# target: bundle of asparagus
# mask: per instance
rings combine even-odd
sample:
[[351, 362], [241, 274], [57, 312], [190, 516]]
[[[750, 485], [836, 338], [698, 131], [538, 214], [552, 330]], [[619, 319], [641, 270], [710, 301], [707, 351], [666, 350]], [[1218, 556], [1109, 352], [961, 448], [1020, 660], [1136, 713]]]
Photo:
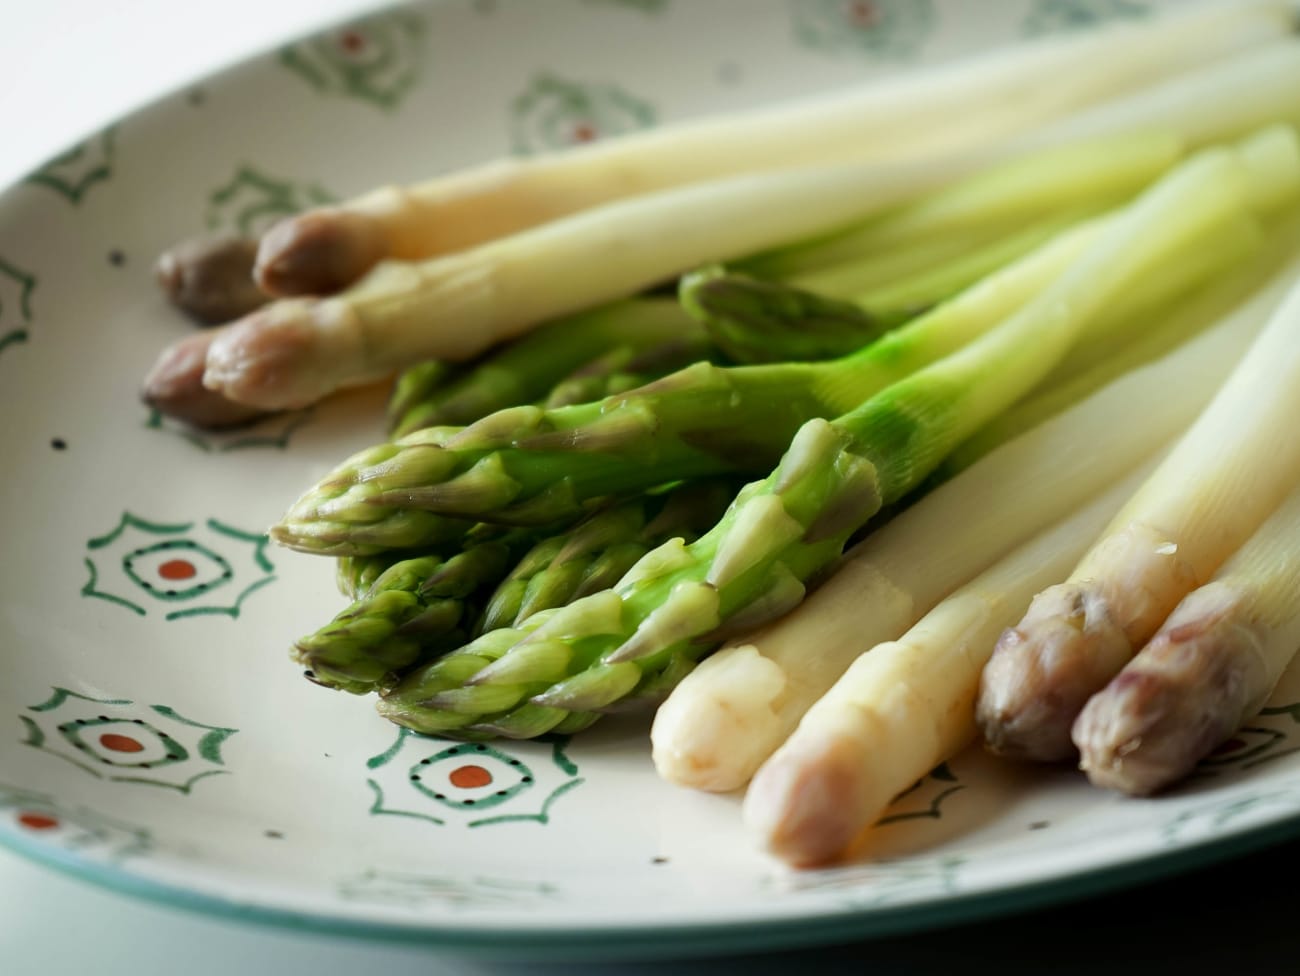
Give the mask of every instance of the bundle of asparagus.
[[[906, 77], [879, 89], [725, 120], [702, 120], [586, 150], [458, 173], [418, 187], [386, 190], [297, 217], [262, 238], [254, 271], [247, 246], [221, 259], [276, 300], [165, 351], [145, 385], [150, 402], [195, 424], [230, 424], [394, 375], [386, 438], [342, 462], [295, 502], [269, 533], [282, 546], [335, 559], [348, 606], [291, 650], [312, 681], [354, 694], [377, 693], [379, 714], [418, 733], [468, 739], [577, 733], [610, 711], [660, 703], [650, 732], [656, 767], [667, 780], [712, 791], [749, 787], [744, 816], [765, 847], [794, 864], [820, 863], [848, 852], [897, 792], [980, 734], [999, 751], [1051, 758], [1075, 753], [1096, 782], [1138, 793], [1167, 786], [1258, 706], [1293, 650], [1297, 617], [1282, 589], [1299, 569], [1272, 536], [1295, 531], [1300, 454], [1280, 441], [1300, 298], [1282, 299], [1300, 272], [1300, 53], [1284, 2], [1227, 3]], [[194, 250], [169, 256], [165, 285], [216, 267]], [[1218, 680], [1236, 689], [1222, 705], [1204, 690]]]

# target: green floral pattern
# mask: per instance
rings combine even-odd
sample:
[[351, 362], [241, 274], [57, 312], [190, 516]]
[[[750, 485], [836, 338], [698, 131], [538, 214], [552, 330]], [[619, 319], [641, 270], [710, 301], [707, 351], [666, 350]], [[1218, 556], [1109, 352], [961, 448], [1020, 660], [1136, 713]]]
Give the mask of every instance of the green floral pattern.
[[208, 198], [205, 221], [209, 231], [223, 231], [247, 237], [258, 236], [279, 220], [309, 208], [335, 202], [337, 197], [315, 184], [272, 177], [254, 167], [246, 165], [240, 167], [229, 181], [212, 191]]
[[90, 577], [80, 592], [84, 596], [99, 599], [144, 616], [160, 610], [167, 621], [202, 615], [221, 615], [236, 618], [246, 597], [274, 581], [274, 568], [265, 552], [269, 543], [265, 535], [239, 530], [212, 518], [202, 522], [168, 523], [152, 522], [126, 512], [110, 532], [88, 540], [85, 564]]
[[33, 317], [32, 297], [38, 283], [33, 275], [0, 257], [0, 354], [9, 346], [27, 341], [30, 327]]
[[935, 27], [936, 18], [933, 0], [790, 0], [790, 14], [796, 40], [810, 48], [832, 54], [862, 55], [893, 61], [915, 58]]
[[511, 142], [515, 153], [526, 154], [566, 148], [647, 128], [655, 124], [657, 112], [650, 103], [613, 84], [580, 82], [547, 73], [537, 77], [526, 91], [515, 99], [511, 107]]
[[115, 150], [115, 129], [109, 128], [48, 161], [27, 177], [26, 182], [53, 190], [74, 206], [80, 204], [92, 187], [110, 179], [113, 173]]
[[226, 739], [238, 731], [191, 720], [165, 705], [139, 706], [131, 700], [98, 698], [57, 687], [49, 699], [19, 716], [25, 730], [24, 744], [60, 758], [97, 778], [112, 782], [151, 785], [189, 794], [198, 781], [228, 772], [220, 751]]
[[387, 110], [395, 109], [418, 83], [427, 64], [426, 31], [423, 20], [410, 11], [395, 11], [286, 47], [281, 51], [280, 62], [320, 94], [350, 98]]

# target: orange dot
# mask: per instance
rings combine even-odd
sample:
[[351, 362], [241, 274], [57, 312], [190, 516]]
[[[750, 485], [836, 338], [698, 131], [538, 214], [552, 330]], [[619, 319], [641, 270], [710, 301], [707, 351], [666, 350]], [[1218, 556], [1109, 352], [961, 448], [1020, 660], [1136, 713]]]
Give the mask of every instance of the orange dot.
[[592, 125], [586, 122], [575, 125], [572, 131], [572, 137], [576, 142], [583, 143], [594, 141], [597, 136], [597, 129]]
[[340, 44], [346, 52], [354, 54], [362, 50], [366, 46], [365, 38], [359, 33], [355, 31], [347, 31], [340, 36]]
[[491, 773], [486, 769], [477, 765], [465, 765], [457, 768], [450, 773], [449, 780], [454, 787], [467, 789], [483, 787], [492, 783], [493, 779]]
[[128, 736], [114, 733], [104, 733], [99, 740], [101, 745], [112, 751], [126, 753], [137, 753], [143, 751], [144, 747], [139, 741]]
[[19, 824], [29, 829], [38, 831], [52, 829], [60, 826], [57, 818], [44, 814], [29, 812], [19, 813], [18, 820]]
[[168, 580], [179, 580], [190, 579], [196, 575], [197, 570], [193, 563], [184, 559], [174, 559], [163, 563], [158, 567], [158, 572], [161, 577]]

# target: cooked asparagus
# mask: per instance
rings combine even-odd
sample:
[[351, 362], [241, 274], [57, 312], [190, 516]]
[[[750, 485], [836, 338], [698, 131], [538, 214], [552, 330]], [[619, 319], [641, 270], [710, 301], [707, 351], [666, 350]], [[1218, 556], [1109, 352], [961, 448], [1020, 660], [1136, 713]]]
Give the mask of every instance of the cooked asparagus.
[[762, 847], [798, 867], [827, 863], [844, 855], [896, 797], [976, 737], [973, 705], [982, 668], [1000, 631], [1022, 614], [1034, 593], [1069, 568], [1138, 484], [1135, 471], [1083, 507], [1007, 555], [938, 604], [897, 640], [880, 643], [857, 657], [839, 680], [808, 710], [789, 739], [759, 768], [744, 797], [744, 821]]
[[1177, 249], [1225, 214], [1278, 205], [1300, 176], [1294, 133], [1276, 131], [1242, 147], [1199, 152], [1128, 206], [1060, 277], [1005, 322], [956, 353], [885, 390], [833, 422], [816, 418], [802, 426], [773, 475], [742, 490], [719, 524], [691, 545], [670, 544], [648, 554], [616, 587], [532, 617], [520, 628], [497, 631], [409, 675], [379, 701], [380, 714], [418, 731], [443, 734], [535, 735], [572, 713], [588, 716], [636, 695], [662, 695], [733, 629], [746, 630], [784, 614], [803, 600], [805, 582], [836, 560], [847, 540], [881, 509], [915, 487], [961, 439], [1016, 400], [1052, 369], [1099, 310], [1143, 274], [1156, 273]]
[[329, 292], [352, 283], [383, 258], [415, 260], [472, 247], [578, 211], [632, 195], [738, 174], [855, 159], [912, 160], [957, 152], [1011, 136], [1075, 111], [1278, 38], [1289, 28], [1287, 4], [1276, 1], [1224, 4], [1146, 24], [1122, 24], [1072, 37], [1048, 39], [863, 86], [836, 96], [821, 96], [732, 116], [700, 118], [578, 149], [531, 158], [497, 162], [408, 187], [388, 186], [342, 205], [310, 211], [276, 227], [264, 238], [258, 262], [259, 281], [270, 292], [281, 295]]
[[[869, 646], [896, 638], [944, 596], [973, 577], [1003, 553], [1102, 491], [1157, 447], [1189, 426], [1242, 354], [1290, 281], [1290, 266], [1225, 313], [1219, 322], [1157, 361], [1119, 377], [1076, 404], [985, 452], [981, 457], [847, 552], [832, 574], [799, 608], [772, 624], [733, 639], [686, 677], [657, 711], [651, 733], [656, 767], [665, 779], [702, 790], [728, 791], [740, 788], [795, 727], [802, 715]], [[1218, 295], [1196, 296], [1188, 313], [1219, 314]]]
[[1072, 726], [1072, 738], [1091, 783], [1142, 796], [1165, 789], [1191, 772], [1195, 764], [1234, 733], [1261, 709], [1300, 646], [1300, 607], [1295, 598], [1300, 585], [1300, 491], [1295, 490], [1208, 582], [1185, 596], [1145, 647], [1101, 690], [1091, 697]]
[[1300, 446], [1290, 428], [1300, 390], [1300, 291], [1293, 288], [1241, 362], [1167, 460], [1130, 501], [1065, 582], [1039, 593], [1022, 621], [1003, 635], [985, 671], [979, 702], [979, 726], [990, 746], [1002, 754], [1041, 760], [1062, 760], [1074, 754], [1069, 729], [1088, 699], [1120, 671], [1186, 594], [1210, 576], [1254, 531], [1300, 478]]

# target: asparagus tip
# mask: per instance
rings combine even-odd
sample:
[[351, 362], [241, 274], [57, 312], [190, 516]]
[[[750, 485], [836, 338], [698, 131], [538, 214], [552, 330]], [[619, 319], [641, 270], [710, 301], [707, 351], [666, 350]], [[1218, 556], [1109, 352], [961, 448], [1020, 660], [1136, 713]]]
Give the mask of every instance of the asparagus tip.
[[256, 257], [254, 276], [261, 288], [274, 296], [289, 296], [333, 293], [351, 284], [385, 256], [386, 248], [381, 229], [373, 218], [338, 208], [328, 207], [312, 210], [278, 222], [262, 238]]

